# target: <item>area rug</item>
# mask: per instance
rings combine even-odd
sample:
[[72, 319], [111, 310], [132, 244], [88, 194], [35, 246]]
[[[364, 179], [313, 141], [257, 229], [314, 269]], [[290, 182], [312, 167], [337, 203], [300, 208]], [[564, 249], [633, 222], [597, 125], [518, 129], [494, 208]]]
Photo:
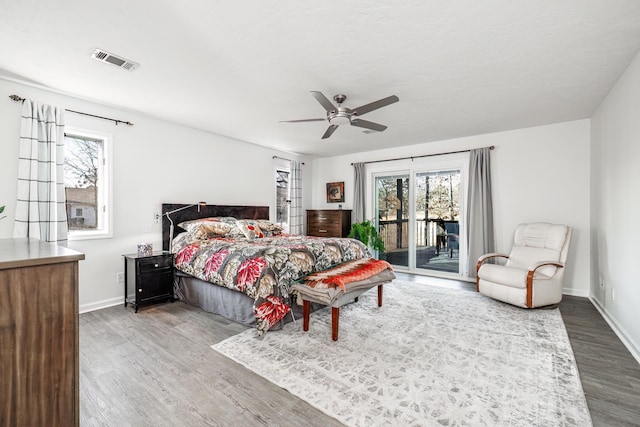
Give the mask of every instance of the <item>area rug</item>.
[[384, 285], [384, 306], [377, 308], [377, 293], [375, 288], [363, 294], [358, 302], [340, 308], [339, 341], [331, 341], [331, 312], [327, 307], [311, 314], [309, 332], [303, 332], [301, 320], [287, 324], [282, 330], [269, 332], [259, 339], [255, 330], [248, 330], [212, 346], [216, 350], [345, 424], [351, 426], [592, 426], [591, 420], [573, 354], [559, 309], [526, 310], [495, 301], [474, 292], [400, 281]]

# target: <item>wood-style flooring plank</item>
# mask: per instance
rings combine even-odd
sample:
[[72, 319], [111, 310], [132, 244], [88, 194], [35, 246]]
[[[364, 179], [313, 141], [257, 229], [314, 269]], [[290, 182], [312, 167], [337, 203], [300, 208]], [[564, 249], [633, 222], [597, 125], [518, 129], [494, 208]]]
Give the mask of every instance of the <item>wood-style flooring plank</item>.
[[211, 345], [245, 330], [246, 327], [179, 302], [143, 308], [137, 313], [119, 306], [80, 315], [81, 425], [87, 426], [337, 426], [341, 424], [299, 399], [211, 349]]
[[[307, 427], [341, 426], [339, 422], [299, 399], [211, 349], [211, 345], [243, 331], [246, 327], [180, 302], [144, 307], [136, 314], [130, 309], [119, 306], [83, 314], [80, 318], [80, 413], [82, 426], [303, 426]], [[575, 356], [594, 426], [640, 426], [640, 367], [588, 299], [566, 296], [560, 306]], [[475, 291], [473, 283], [397, 273], [398, 279]]]

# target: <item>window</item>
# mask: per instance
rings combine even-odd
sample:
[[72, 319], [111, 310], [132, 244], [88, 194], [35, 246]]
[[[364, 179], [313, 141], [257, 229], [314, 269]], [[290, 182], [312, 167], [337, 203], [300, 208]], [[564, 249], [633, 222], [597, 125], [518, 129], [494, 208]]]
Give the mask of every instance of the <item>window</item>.
[[110, 141], [108, 137], [81, 131], [68, 130], [65, 134], [65, 145], [64, 176], [67, 218], [70, 239], [80, 239], [104, 237], [110, 237], [110, 214], [109, 197], [110, 180], [107, 155]]
[[289, 213], [291, 200], [290, 199], [290, 172], [283, 170], [276, 170], [276, 222], [283, 227], [285, 232], [289, 233]]

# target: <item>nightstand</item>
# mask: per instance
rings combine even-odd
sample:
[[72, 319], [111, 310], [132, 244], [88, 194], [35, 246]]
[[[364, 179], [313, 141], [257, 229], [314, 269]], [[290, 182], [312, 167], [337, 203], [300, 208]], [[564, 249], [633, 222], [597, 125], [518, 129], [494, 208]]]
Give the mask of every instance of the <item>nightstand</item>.
[[[173, 289], [173, 254], [166, 251], [154, 253], [149, 256], [140, 256], [137, 254], [129, 254], [123, 255], [125, 264], [124, 276], [125, 308], [129, 302], [133, 305], [136, 313], [141, 305], [151, 304], [167, 300], [173, 302], [174, 298]], [[129, 286], [133, 291], [131, 295], [128, 294]]]

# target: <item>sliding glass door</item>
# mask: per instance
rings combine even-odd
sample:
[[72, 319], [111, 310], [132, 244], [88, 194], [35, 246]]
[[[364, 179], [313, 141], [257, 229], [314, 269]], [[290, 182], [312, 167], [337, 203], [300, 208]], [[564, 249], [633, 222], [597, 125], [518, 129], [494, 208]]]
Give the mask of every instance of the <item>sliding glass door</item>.
[[438, 275], [461, 274], [460, 248], [465, 245], [461, 240], [461, 222], [462, 171], [461, 167], [435, 168], [416, 167], [407, 171], [373, 173], [373, 203], [376, 226], [385, 245], [385, 252], [377, 254], [379, 258], [388, 261], [393, 265], [410, 271], [434, 273]]
[[434, 172], [423, 172], [415, 174], [415, 210], [414, 214], [416, 226], [415, 250], [416, 254], [416, 268], [453, 273], [458, 273], [460, 269], [459, 253], [460, 241], [460, 169]]
[[375, 203], [376, 209], [375, 216], [379, 233], [385, 244], [385, 252], [378, 254], [380, 259], [386, 260], [393, 265], [409, 267], [409, 240], [409, 232], [408, 228], [409, 222], [409, 175], [388, 175], [375, 177]]

